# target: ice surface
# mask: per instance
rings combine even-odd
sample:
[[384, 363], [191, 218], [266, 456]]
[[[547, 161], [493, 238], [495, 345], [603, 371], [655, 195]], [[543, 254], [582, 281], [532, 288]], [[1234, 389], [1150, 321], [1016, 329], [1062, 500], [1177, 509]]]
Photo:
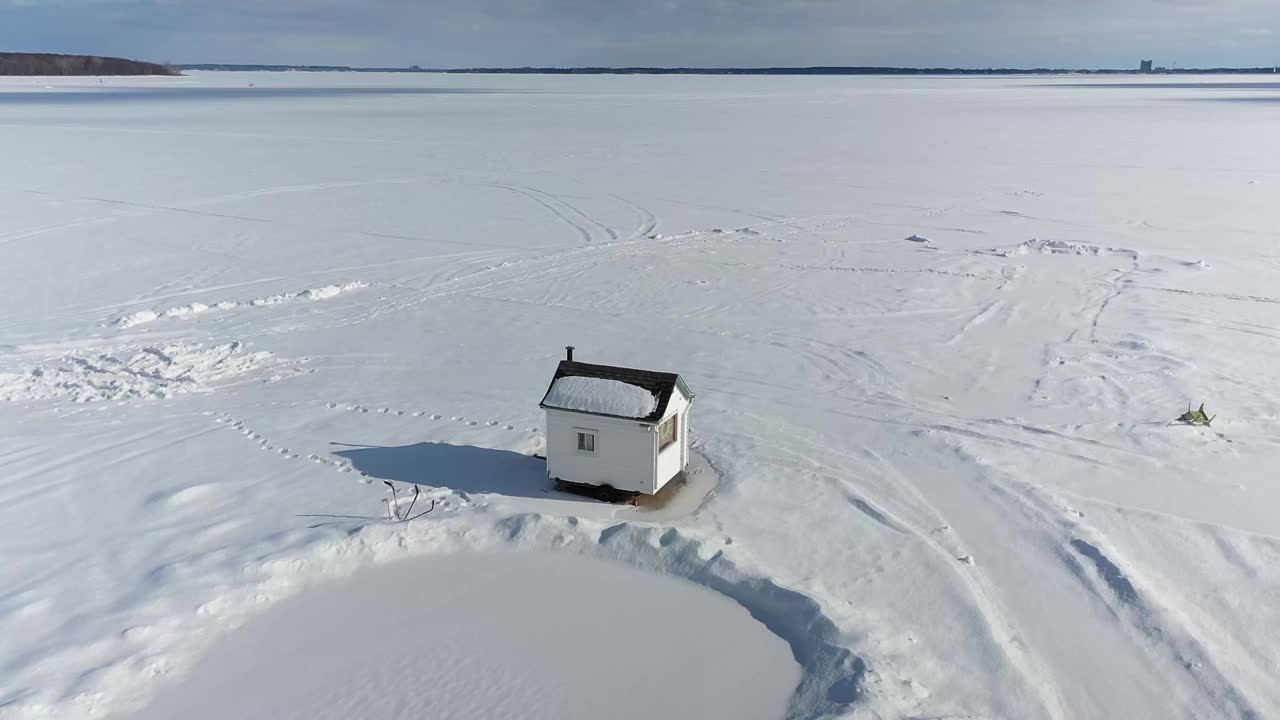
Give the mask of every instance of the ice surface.
[[[0, 719], [81, 720], [128, 712], [180, 683], [234, 629], [328, 579], [429, 554], [513, 549], [586, 556], [685, 579], [733, 600], [788, 645], [802, 673], [785, 711], [790, 717], [1263, 718], [1280, 716], [1275, 650], [1280, 646], [1280, 390], [1280, 293], [1275, 289], [1280, 155], [1267, 151], [1277, 108], [1262, 78], [1158, 79], [1148, 87], [1080, 87], [1080, 78], [567, 77], [197, 72], [181, 78], [0, 79], [0, 426]], [[700, 392], [690, 438], [722, 480], [692, 514], [651, 515], [547, 492], [538, 404], [563, 345], [586, 338], [600, 363], [679, 369]], [[387, 696], [474, 707], [495, 685], [484, 672], [408, 683], [395, 667]], [[386, 522], [384, 481], [419, 484], [436, 511], [407, 525]], [[572, 683], [536, 682], [521, 664], [514, 686], [563, 706], [582, 694]], [[330, 654], [339, 682], [371, 677], [336, 643]], [[1210, 429], [1168, 423], [1202, 401], [1218, 417]], [[631, 620], [597, 639], [621, 646], [650, 627]], [[406, 598], [397, 617], [408, 629], [432, 611]], [[436, 645], [440, 664], [474, 657], [466, 647]], [[519, 610], [520, 595], [494, 595], [494, 611]]]
[[[453, 718], [612, 718], [619, 720], [684, 717], [774, 720], [782, 715], [800, 672], [788, 646], [731, 600], [688, 582], [589, 559], [539, 553], [460, 553], [395, 564], [320, 587], [280, 604], [219, 642], [180, 685], [164, 691], [132, 720], [259, 718], [314, 720]], [[643, 632], [619, 631], [619, 622], [645, 628]], [[484, 692], [456, 692], [484, 686]]]
[[633, 418], [644, 418], [655, 411], [657, 400], [653, 393], [643, 388], [619, 381], [602, 378], [567, 376], [554, 381], [544, 401], [548, 406], [562, 409]]

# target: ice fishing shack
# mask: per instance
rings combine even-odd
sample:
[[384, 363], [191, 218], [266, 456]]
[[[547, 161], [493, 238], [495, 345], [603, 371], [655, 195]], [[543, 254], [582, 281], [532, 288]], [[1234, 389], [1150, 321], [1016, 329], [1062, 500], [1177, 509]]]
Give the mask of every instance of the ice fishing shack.
[[614, 501], [641, 494], [653, 495], [686, 469], [689, 461], [688, 439], [689, 413], [694, 396], [678, 374], [579, 362], [574, 360], [572, 346], [568, 346], [540, 406], [545, 412], [547, 475], [563, 489]]

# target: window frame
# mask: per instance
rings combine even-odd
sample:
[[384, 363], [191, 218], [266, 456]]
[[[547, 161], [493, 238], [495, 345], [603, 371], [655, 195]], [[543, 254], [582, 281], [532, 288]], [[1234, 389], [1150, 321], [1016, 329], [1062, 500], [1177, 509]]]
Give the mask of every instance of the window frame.
[[[575, 434], [575, 452], [582, 455], [597, 456], [599, 444], [598, 441], [598, 431], [593, 429], [573, 427]], [[584, 449], [583, 437], [589, 437], [590, 441], [591, 449]]]
[[[672, 446], [677, 445], [680, 439], [680, 424], [678, 419], [681, 413], [674, 413], [659, 424], [657, 429], [658, 443], [658, 452], [661, 453]], [[663, 429], [669, 423], [672, 427], [670, 440], [664, 445], [662, 441]]]

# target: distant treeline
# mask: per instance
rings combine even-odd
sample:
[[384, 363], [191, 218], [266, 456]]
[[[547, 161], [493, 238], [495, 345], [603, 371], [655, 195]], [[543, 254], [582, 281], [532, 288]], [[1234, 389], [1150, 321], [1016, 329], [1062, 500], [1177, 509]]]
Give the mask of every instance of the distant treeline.
[[0, 76], [83, 76], [106, 75], [180, 75], [180, 71], [175, 66], [135, 61], [121, 58], [109, 57], [39, 53], [0, 53]]
[[[1138, 72], [1132, 69], [1072, 69], [1050, 68], [927, 68], [815, 66], [811, 67], [717, 68], [660, 68], [638, 67], [615, 68], [595, 67], [569, 68], [472, 68], [443, 70], [438, 72], [461, 73], [563, 74], [649, 74], [662, 75], [685, 74], [710, 75], [961, 75], [1034, 75], [1057, 74], [1124, 74]], [[1162, 69], [1145, 74], [1172, 72], [1182, 73], [1230, 73], [1234, 74], [1272, 72], [1275, 68], [1215, 68], [1169, 71]]]
[[[191, 64], [177, 66], [182, 69], [224, 71], [319, 71], [360, 72], [410, 72], [482, 74], [569, 74], [732, 75], [1039, 75], [1066, 74], [1123, 74], [1138, 73], [1133, 69], [994, 68], [927, 68], [831, 66], [742, 68], [586, 67], [445, 68], [397, 67], [369, 67], [293, 65]], [[1172, 70], [1161, 68], [1143, 74], [1248, 74], [1277, 72], [1277, 67], [1253, 68], [1193, 68]]]

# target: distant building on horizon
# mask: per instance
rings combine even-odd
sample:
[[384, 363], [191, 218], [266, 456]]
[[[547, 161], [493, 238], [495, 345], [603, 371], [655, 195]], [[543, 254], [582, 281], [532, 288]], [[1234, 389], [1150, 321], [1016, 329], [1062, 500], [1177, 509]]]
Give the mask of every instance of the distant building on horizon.
[[1148, 73], [1152, 72], [1153, 66], [1153, 60], [1141, 60], [1140, 63], [1139, 72]]

